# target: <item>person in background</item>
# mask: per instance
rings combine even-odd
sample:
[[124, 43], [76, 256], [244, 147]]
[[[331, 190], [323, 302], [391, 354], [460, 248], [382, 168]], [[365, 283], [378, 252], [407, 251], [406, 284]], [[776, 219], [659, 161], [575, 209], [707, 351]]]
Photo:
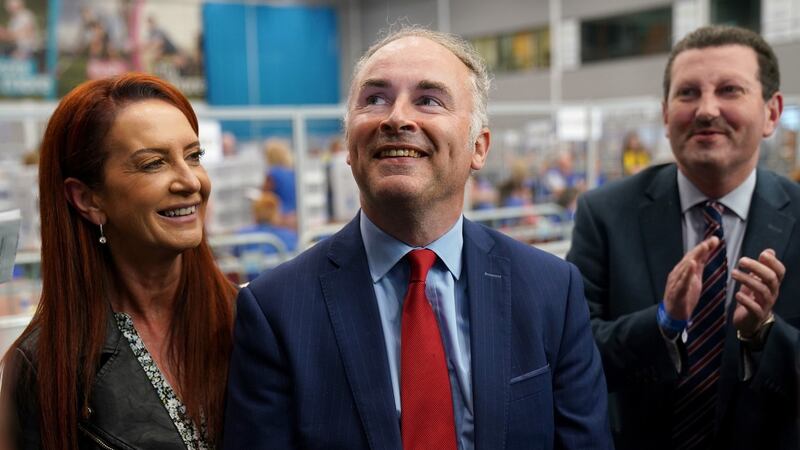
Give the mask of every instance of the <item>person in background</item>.
[[238, 153], [238, 142], [236, 137], [233, 133], [229, 132], [223, 132], [221, 141], [222, 151], [223, 158], [228, 158], [235, 157]]
[[560, 197], [563, 191], [569, 188], [573, 188], [582, 193], [586, 187], [585, 177], [575, 172], [574, 165], [574, 157], [571, 150], [563, 149], [558, 151], [549, 168], [544, 173], [541, 181], [541, 185], [544, 189], [542, 194], [547, 198], [547, 201], [554, 201]]
[[239, 292], [223, 441], [226, 449], [488, 449], [611, 449], [603, 374], [591, 331], [579, 272], [565, 261], [463, 218], [465, 186], [471, 172], [483, 168], [491, 142], [486, 111], [489, 83], [486, 67], [469, 43], [455, 36], [418, 28], [404, 28], [374, 44], [356, 66], [346, 111], [345, 138], [352, 172], [360, 188], [362, 210], [341, 231], [287, 263], [264, 273]]
[[1, 393], [7, 448], [47, 450], [105, 448], [209, 449], [218, 444], [233, 323], [233, 301], [237, 291], [217, 268], [205, 236], [203, 221], [211, 185], [201, 162], [197, 119], [187, 99], [172, 86], [150, 75], [130, 74], [81, 84], [63, 98], [49, 120], [42, 143], [39, 170], [42, 294], [32, 321], [5, 356]]
[[15, 59], [26, 60], [35, 57], [37, 53], [42, 49], [42, 38], [36, 17], [32, 11], [28, 8], [23, 0], [5, 0], [5, 8], [9, 15], [9, 19], [6, 27], [0, 27], [0, 40], [11, 43], [11, 57]]
[[[533, 205], [533, 184], [530, 175], [530, 171], [527, 162], [521, 159], [512, 161], [511, 166], [510, 175], [508, 179], [501, 183], [498, 189], [501, 207], [524, 207]], [[532, 215], [520, 215], [514, 218], [502, 219], [499, 224], [502, 227], [514, 227], [522, 224], [529, 225], [535, 224], [536, 220], [536, 216]]]
[[626, 134], [623, 140], [622, 162], [623, 170], [623, 176], [629, 176], [637, 173], [650, 165], [651, 160], [651, 156], [649, 152], [642, 143], [638, 135], [634, 130]]
[[[282, 222], [280, 218], [280, 201], [275, 194], [267, 192], [262, 194], [252, 202], [252, 212], [255, 223], [239, 230], [237, 234], [242, 235], [248, 235], [264, 233], [272, 234], [283, 243], [283, 248], [278, 248], [272, 243], [256, 243], [241, 245], [234, 248], [234, 255], [241, 260], [249, 261], [251, 259], [258, 261], [263, 261], [265, 255], [280, 253], [293, 252], [297, 246], [297, 232], [277, 225]], [[250, 281], [257, 276], [259, 271], [247, 270], [247, 277]]]
[[296, 196], [295, 173], [293, 167], [293, 159], [291, 150], [286, 142], [278, 139], [270, 139], [265, 142], [264, 153], [268, 168], [262, 190], [266, 192], [272, 192], [279, 198], [281, 206], [282, 223], [280, 225], [290, 228], [296, 228]]
[[594, 330], [609, 384], [612, 427], [617, 449], [800, 449], [800, 376], [800, 186], [758, 166], [760, 143], [774, 132], [783, 110], [778, 61], [771, 47], [756, 33], [741, 28], [714, 26], [697, 29], [675, 45], [668, 59], [663, 82], [663, 122], [677, 164], [657, 165], [620, 181], [586, 193], [578, 202], [572, 246], [566, 258], [577, 265], [583, 274]]

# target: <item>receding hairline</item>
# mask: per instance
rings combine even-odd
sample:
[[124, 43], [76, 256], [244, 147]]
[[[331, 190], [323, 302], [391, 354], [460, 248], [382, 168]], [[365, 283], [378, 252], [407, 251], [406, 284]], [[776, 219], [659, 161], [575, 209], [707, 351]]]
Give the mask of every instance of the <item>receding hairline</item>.
[[[376, 48], [370, 53], [366, 53], [360, 61], [356, 65], [352, 81], [350, 87], [349, 100], [353, 102], [353, 95], [365, 86], [367, 80], [362, 80], [362, 75], [364, 71], [369, 65], [375, 56], [388, 47], [390, 47], [394, 44], [407, 39], [416, 40], [422, 40], [430, 42], [442, 48], [450, 54], [463, 65], [472, 79], [476, 77], [474, 70], [468, 63], [451, 49], [432, 38], [424, 35], [410, 34], [400, 36], [385, 43], [381, 46]], [[433, 80], [432, 83], [438, 83]]]

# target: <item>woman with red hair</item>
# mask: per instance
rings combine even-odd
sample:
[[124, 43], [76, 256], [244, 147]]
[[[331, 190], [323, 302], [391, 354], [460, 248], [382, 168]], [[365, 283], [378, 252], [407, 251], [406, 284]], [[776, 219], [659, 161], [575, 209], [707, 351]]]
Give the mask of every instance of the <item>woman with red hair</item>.
[[235, 288], [217, 268], [204, 233], [203, 221], [210, 189], [208, 177], [200, 162], [197, 119], [187, 99], [170, 84], [148, 75], [132, 74], [83, 83], [63, 98], [48, 123], [41, 148], [39, 179], [42, 244], [42, 294], [34, 319], [6, 355], [2, 389], [9, 441], [18, 448], [68, 449], [101, 448], [205, 449], [215, 447], [220, 433], [229, 352], [231, 345]]

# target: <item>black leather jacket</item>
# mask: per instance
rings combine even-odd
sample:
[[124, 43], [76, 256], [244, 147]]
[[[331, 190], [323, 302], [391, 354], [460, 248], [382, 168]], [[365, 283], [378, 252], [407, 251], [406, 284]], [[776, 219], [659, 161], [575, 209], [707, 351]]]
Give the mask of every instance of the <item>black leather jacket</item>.
[[[186, 448], [174, 424], [141, 366], [110, 315], [105, 342], [102, 349], [99, 366], [90, 395], [90, 413], [88, 419], [79, 421], [79, 449], [128, 450], [141, 449], [182, 450]], [[12, 371], [3, 377], [3, 390], [10, 389], [12, 415], [16, 409], [16, 417], [12, 417], [12, 433], [18, 449], [41, 450], [38, 401], [35, 376], [37, 364], [35, 340], [38, 333], [33, 332], [15, 351], [7, 367]]]

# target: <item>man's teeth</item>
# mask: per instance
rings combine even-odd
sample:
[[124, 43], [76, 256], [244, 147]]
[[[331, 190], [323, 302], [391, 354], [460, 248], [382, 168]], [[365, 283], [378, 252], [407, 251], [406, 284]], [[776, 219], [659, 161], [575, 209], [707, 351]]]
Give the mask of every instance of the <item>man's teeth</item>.
[[423, 155], [421, 153], [415, 150], [409, 149], [393, 149], [389, 150], [385, 150], [380, 152], [379, 156], [383, 158], [384, 157], [406, 157], [419, 158]]
[[180, 208], [173, 210], [169, 210], [161, 212], [161, 215], [168, 217], [177, 217], [184, 216], [192, 214], [196, 212], [196, 206], [190, 206], [192, 207]]

